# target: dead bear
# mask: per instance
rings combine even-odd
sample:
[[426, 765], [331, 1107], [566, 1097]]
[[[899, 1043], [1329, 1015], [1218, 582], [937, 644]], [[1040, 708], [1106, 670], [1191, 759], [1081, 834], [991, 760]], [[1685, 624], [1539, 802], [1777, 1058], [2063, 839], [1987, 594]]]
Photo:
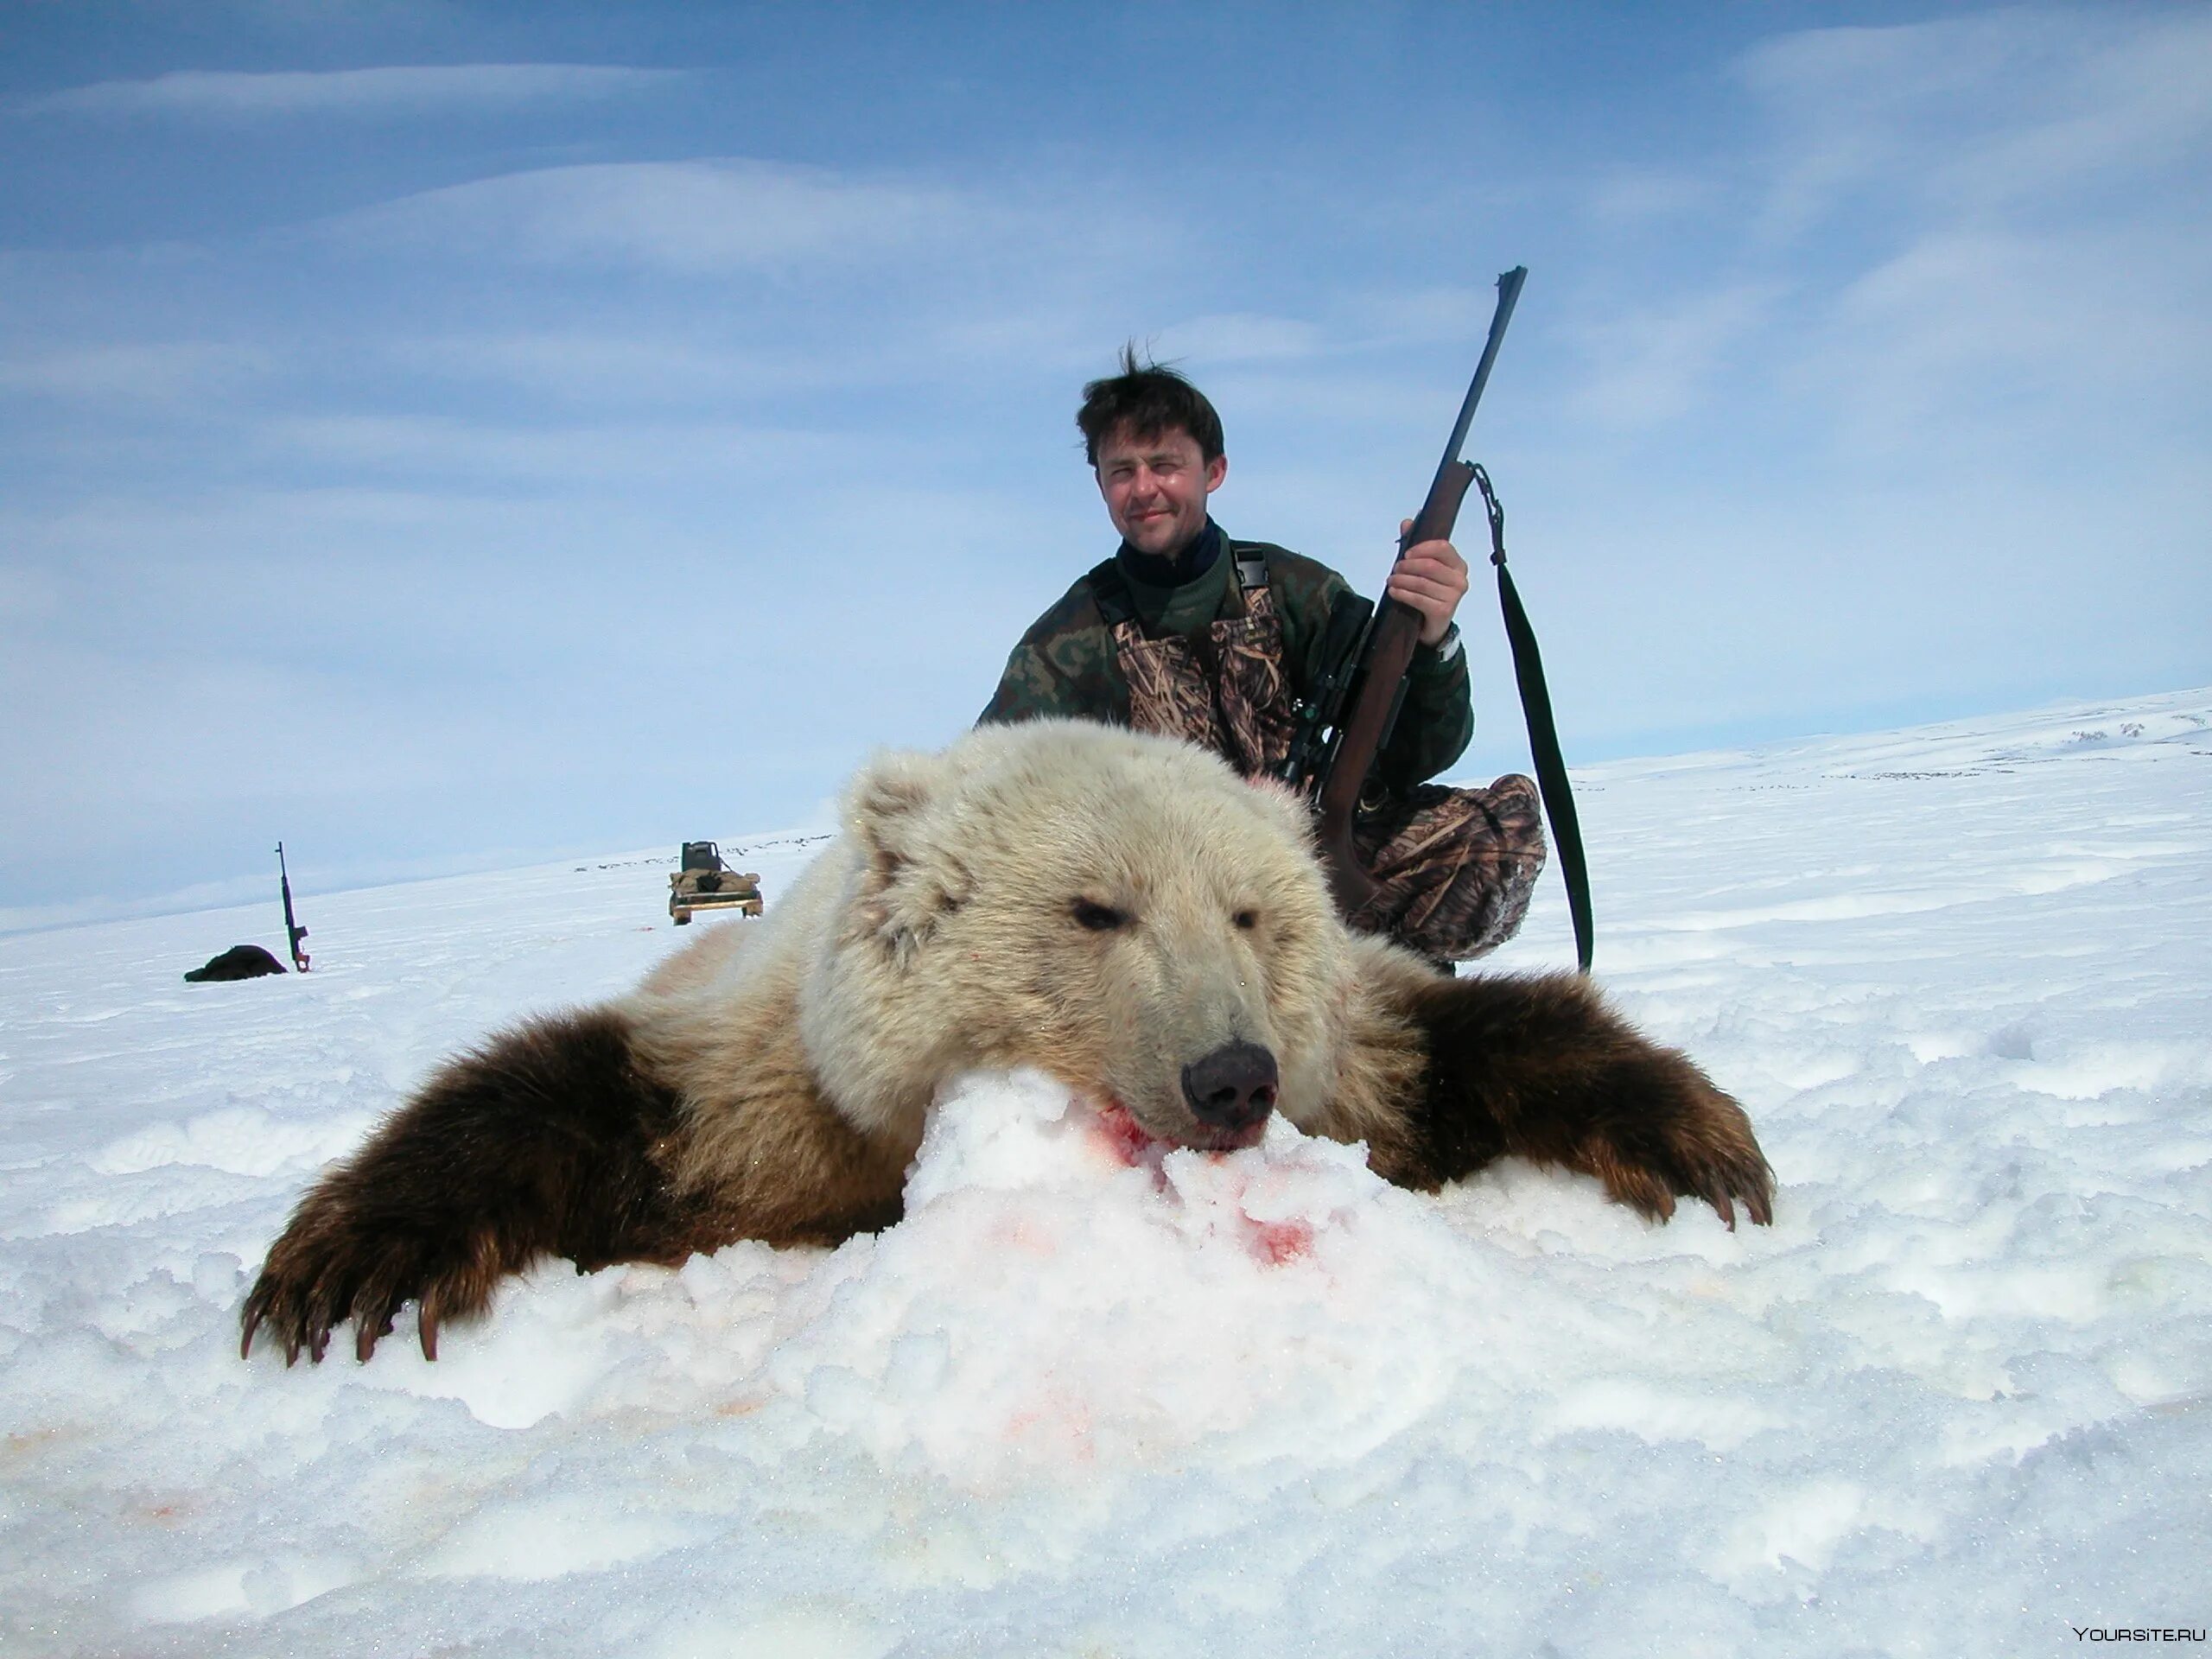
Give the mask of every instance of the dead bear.
[[1367, 1146], [1370, 1166], [1395, 1184], [1430, 1191], [1510, 1154], [1591, 1174], [1614, 1200], [1663, 1220], [1681, 1196], [1769, 1222], [1774, 1179], [1742, 1109], [1683, 1055], [1643, 1039], [1573, 976], [1443, 977], [1395, 945], [1349, 932], [1333, 912], [1301, 804], [1185, 743], [1084, 722], [1045, 721], [976, 730], [942, 753], [880, 755], [849, 787], [842, 833], [760, 923], [715, 930], [666, 961], [632, 994], [599, 1008], [535, 1020], [451, 1062], [302, 1200], [242, 1309], [242, 1354], [265, 1331], [291, 1360], [322, 1357], [333, 1329], [350, 1319], [362, 1360], [411, 1301], [426, 1357], [445, 1323], [483, 1312], [500, 1280], [551, 1254], [588, 1270], [625, 1260], [672, 1264], [741, 1239], [827, 1244], [899, 1220], [903, 1179], [939, 1085], [969, 1070], [1037, 1067], [1172, 1143], [1228, 1151], [1253, 1145], [1274, 1111], [1306, 1132]]
[[199, 968], [183, 974], [186, 982], [229, 982], [286, 973], [285, 968], [264, 948], [255, 944], [237, 944], [219, 953]]

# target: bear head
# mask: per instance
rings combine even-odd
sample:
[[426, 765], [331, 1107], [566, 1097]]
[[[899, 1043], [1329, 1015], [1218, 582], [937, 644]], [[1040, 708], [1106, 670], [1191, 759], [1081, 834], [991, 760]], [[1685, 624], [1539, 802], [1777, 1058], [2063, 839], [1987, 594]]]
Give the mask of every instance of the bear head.
[[1284, 790], [1245, 782], [1218, 758], [1179, 741], [1070, 720], [981, 728], [940, 754], [887, 753], [864, 768], [845, 797], [846, 882], [800, 993], [800, 1038], [830, 1099], [863, 1131], [914, 1135], [936, 1086], [966, 1069], [1036, 1067], [1103, 1103], [1118, 1103], [1151, 1135], [1173, 1143], [1217, 1148], [1251, 1144], [1273, 1109], [1306, 1125], [1324, 1111], [1334, 1089], [1347, 944], [1313, 849], [1306, 810]]

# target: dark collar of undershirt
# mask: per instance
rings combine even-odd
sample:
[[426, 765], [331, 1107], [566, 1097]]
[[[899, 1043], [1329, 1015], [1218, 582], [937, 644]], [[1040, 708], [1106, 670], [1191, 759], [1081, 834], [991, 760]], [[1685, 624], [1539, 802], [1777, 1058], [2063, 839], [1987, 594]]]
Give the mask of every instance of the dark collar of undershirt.
[[1123, 542], [1117, 555], [1131, 579], [1151, 588], [1171, 589], [1186, 586], [1210, 570], [1221, 552], [1224, 537], [1210, 516], [1201, 531], [1189, 543], [1171, 555], [1147, 555]]

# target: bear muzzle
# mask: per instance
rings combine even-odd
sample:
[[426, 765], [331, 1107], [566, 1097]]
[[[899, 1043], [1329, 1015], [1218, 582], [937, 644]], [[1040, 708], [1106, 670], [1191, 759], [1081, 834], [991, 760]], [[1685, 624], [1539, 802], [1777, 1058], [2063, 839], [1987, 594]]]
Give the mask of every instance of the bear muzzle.
[[1256, 1144], [1277, 1100], [1279, 1077], [1275, 1056], [1267, 1048], [1241, 1039], [1227, 1044], [1181, 1069], [1184, 1099], [1201, 1128], [1197, 1142], [1212, 1150], [1231, 1150]]

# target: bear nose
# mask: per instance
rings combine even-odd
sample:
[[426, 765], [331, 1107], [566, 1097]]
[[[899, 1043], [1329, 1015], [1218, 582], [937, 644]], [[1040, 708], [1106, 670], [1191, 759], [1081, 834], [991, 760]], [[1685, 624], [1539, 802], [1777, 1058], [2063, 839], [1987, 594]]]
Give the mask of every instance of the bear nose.
[[1233, 1132], [1247, 1130], [1263, 1122], [1274, 1105], [1279, 1076], [1274, 1055], [1264, 1047], [1240, 1040], [1227, 1045], [1182, 1069], [1182, 1082], [1186, 1101], [1197, 1118], [1205, 1125]]

